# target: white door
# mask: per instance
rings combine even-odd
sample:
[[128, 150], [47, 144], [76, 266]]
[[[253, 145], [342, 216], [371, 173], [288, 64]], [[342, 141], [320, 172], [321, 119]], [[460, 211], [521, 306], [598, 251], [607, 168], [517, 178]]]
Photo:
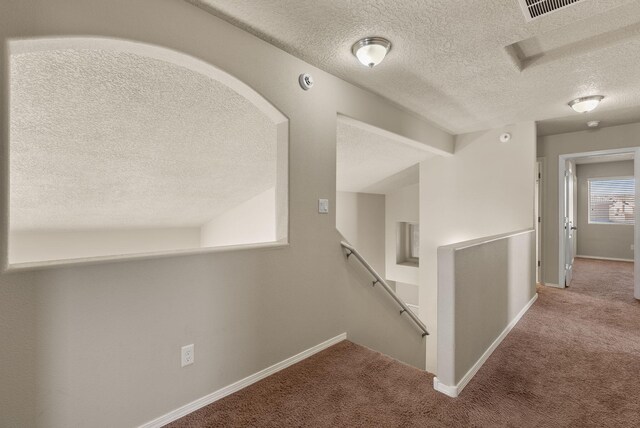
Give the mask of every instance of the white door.
[[575, 168], [572, 161], [566, 161], [564, 187], [564, 234], [565, 268], [565, 286], [569, 286], [572, 279], [572, 272], [576, 246], [575, 243], [577, 228], [575, 225], [574, 198], [575, 180]]

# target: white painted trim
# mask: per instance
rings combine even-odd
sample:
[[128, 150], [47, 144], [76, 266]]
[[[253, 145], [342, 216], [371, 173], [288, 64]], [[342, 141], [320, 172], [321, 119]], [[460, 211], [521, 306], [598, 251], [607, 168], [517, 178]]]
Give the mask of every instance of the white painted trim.
[[94, 265], [121, 261], [144, 260], [193, 255], [200, 255], [214, 253], [236, 251], [278, 249], [286, 248], [290, 246], [287, 239], [283, 239], [282, 241], [261, 243], [233, 245], [226, 246], [179, 250], [172, 250], [157, 252], [139, 253], [108, 256], [100, 256], [59, 260], [17, 263], [5, 264], [2, 273], [9, 273], [38, 270], [51, 268], [75, 266]]
[[439, 247], [446, 250], [452, 250], [457, 251], [467, 249], [478, 246], [516, 236], [532, 233], [535, 235], [535, 229], [531, 228], [502, 234], [465, 241]]
[[599, 260], [613, 261], [630, 262], [634, 262], [634, 260], [632, 259], [612, 258], [596, 256], [577, 255], [575, 257], [577, 258], [581, 258]]
[[453, 398], [457, 398], [459, 390], [458, 392], [457, 386], [450, 386], [446, 385], [443, 383], [441, 383], [437, 377], [434, 377], [433, 381], [434, 385], [433, 386], [435, 390]]
[[346, 339], [348, 333], [344, 333], [323, 342], [284, 360], [214, 392], [176, 409], [166, 414], [139, 426], [139, 428], [159, 428], [182, 417], [251, 385], [286, 368]]
[[559, 284], [551, 283], [542, 283], [541, 285], [554, 288], [562, 289], [565, 287], [561, 287]]
[[537, 292], [534, 296], [523, 308], [505, 328], [502, 332], [489, 347], [471, 368], [460, 381], [457, 385], [453, 386], [443, 384], [435, 376], [434, 381], [434, 389], [453, 398], [457, 398], [464, 388], [505, 338], [519, 321], [535, 302], [538, 297]]

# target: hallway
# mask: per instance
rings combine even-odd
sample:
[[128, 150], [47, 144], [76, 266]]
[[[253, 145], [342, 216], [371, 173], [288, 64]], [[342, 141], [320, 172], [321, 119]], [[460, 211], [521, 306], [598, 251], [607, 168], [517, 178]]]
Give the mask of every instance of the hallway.
[[558, 427], [640, 427], [640, 334], [640, 303], [632, 298], [633, 264], [577, 259], [574, 283], [566, 291], [540, 286], [538, 300], [456, 400], [433, 391], [431, 375], [414, 369], [366, 348], [344, 341], [308, 359], [169, 425], [173, 427], [294, 427], [298, 426], [319, 427], [479, 426]]

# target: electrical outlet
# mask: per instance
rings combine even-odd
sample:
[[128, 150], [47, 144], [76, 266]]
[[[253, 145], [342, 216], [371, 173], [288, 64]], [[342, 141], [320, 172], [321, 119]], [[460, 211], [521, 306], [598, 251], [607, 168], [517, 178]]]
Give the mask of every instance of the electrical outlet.
[[195, 355], [194, 354], [194, 344], [190, 344], [190, 345], [183, 346], [181, 349], [181, 366], [184, 367], [193, 364]]

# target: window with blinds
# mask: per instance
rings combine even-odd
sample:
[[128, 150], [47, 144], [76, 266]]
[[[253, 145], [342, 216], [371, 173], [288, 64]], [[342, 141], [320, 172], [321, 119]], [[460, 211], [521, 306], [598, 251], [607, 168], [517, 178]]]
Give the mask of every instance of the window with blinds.
[[633, 177], [622, 177], [624, 178], [588, 179], [589, 224], [634, 224], [635, 198], [635, 181]]

